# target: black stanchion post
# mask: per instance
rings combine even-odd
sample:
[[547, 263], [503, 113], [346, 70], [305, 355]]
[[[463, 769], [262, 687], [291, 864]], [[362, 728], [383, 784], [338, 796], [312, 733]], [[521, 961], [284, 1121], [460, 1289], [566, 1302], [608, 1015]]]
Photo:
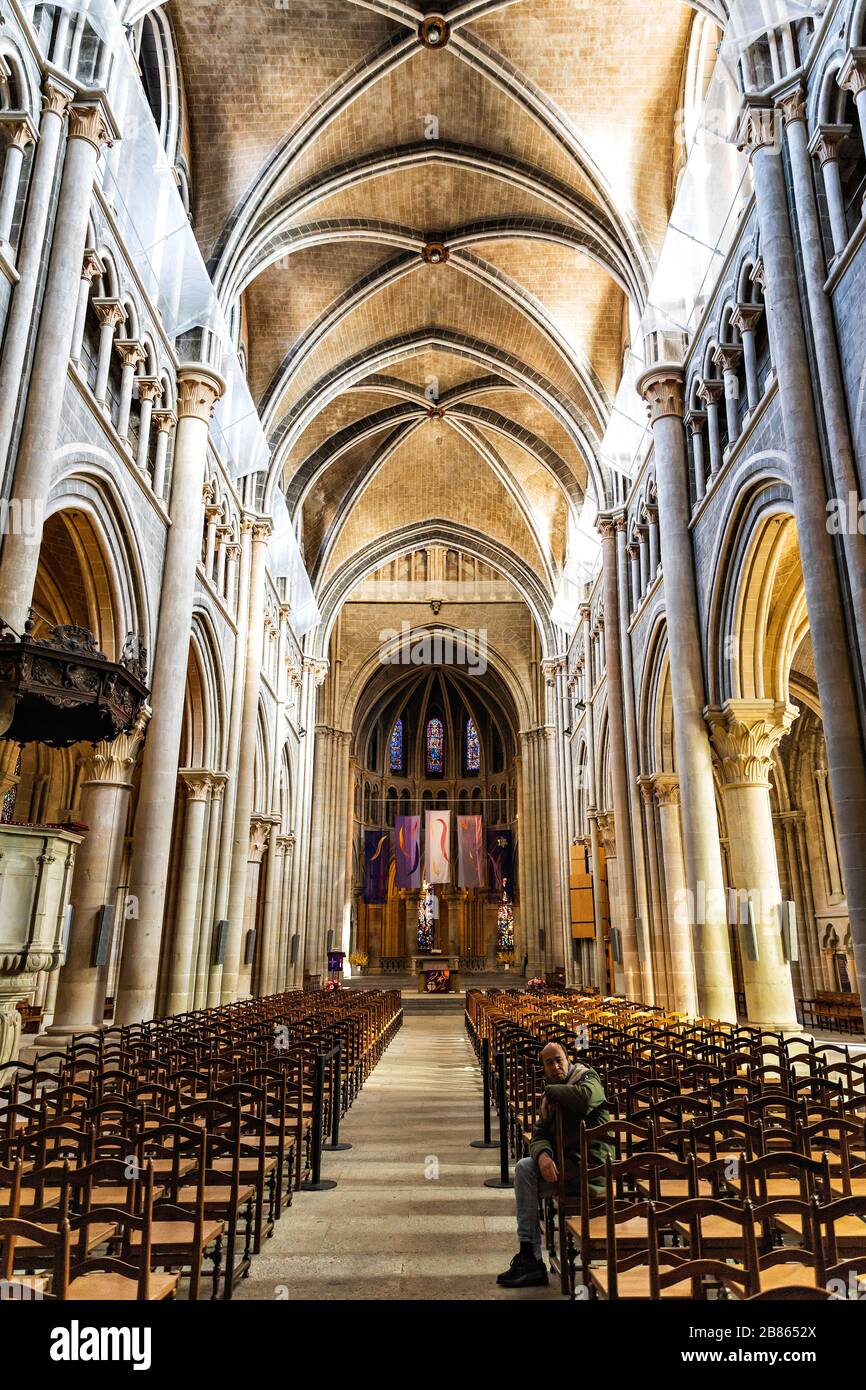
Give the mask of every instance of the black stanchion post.
[[318, 1054], [315, 1062], [312, 1150], [312, 1170], [310, 1178], [301, 1184], [301, 1190], [310, 1191], [328, 1190], [337, 1187], [336, 1181], [321, 1178], [321, 1159], [323, 1139], [324, 1104], [324, 1079], [325, 1055]]
[[499, 1120], [500, 1177], [486, 1179], [484, 1186], [498, 1189], [513, 1188], [513, 1182], [509, 1174], [507, 1107], [505, 1064], [504, 1054], [500, 1053], [496, 1055], [497, 1087]]
[[342, 1099], [342, 1044], [337, 1044], [334, 1062], [334, 1077], [332, 1097], [331, 1136], [330, 1141], [322, 1146], [329, 1151], [344, 1151], [352, 1149], [352, 1144], [345, 1142], [340, 1142], [339, 1137], [340, 1116]]
[[483, 1136], [482, 1140], [471, 1141], [470, 1146], [478, 1148], [495, 1148], [498, 1144], [491, 1139], [491, 1120], [490, 1071], [489, 1040], [485, 1037], [482, 1042], [482, 1055], [481, 1066], [483, 1082]]

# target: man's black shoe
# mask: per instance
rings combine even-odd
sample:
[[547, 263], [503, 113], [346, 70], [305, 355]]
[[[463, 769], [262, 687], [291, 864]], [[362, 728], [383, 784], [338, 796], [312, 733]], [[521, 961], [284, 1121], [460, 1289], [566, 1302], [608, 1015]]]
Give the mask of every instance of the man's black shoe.
[[520, 1253], [514, 1257], [508, 1270], [498, 1276], [497, 1284], [501, 1286], [516, 1288], [548, 1285], [548, 1272], [543, 1260]]

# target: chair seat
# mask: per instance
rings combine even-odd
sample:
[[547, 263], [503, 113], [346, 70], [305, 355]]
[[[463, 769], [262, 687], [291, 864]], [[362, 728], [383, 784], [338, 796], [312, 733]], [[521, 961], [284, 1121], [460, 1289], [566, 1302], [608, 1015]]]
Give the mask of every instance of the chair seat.
[[760, 1270], [760, 1291], [763, 1292], [792, 1285], [799, 1286], [817, 1286], [815, 1265], [796, 1263], [780, 1263], [769, 1268]]
[[[651, 1299], [649, 1266], [641, 1266], [617, 1275], [617, 1299]], [[597, 1288], [600, 1298], [609, 1299], [609, 1273], [606, 1266], [592, 1267], [589, 1272], [589, 1280]], [[684, 1281], [663, 1292], [663, 1298], [691, 1298], [691, 1285], [689, 1281]]]
[[[138, 1285], [136, 1280], [111, 1272], [94, 1272], [77, 1277], [70, 1281], [66, 1296], [68, 1301], [138, 1301]], [[176, 1292], [179, 1279], [178, 1274], [150, 1273], [150, 1301], [160, 1301], [170, 1297]]]
[[[638, 1217], [617, 1224], [616, 1231], [617, 1246], [627, 1245], [646, 1246], [648, 1237], [648, 1223], [646, 1219]], [[605, 1240], [607, 1232], [606, 1223], [606, 1217], [590, 1218], [589, 1227], [590, 1240], [597, 1242]], [[580, 1219], [566, 1223], [570, 1229], [577, 1227], [575, 1234], [579, 1237], [580, 1231]]]
[[849, 1195], [859, 1197], [866, 1197], [866, 1178], [852, 1178], [850, 1181], [850, 1193], [844, 1193], [844, 1187], [840, 1178], [831, 1180], [831, 1186], [834, 1196]]
[[[91, 1208], [111, 1207], [126, 1209], [130, 1193], [130, 1186], [107, 1186], [93, 1186], [91, 1194]], [[163, 1190], [165, 1184], [155, 1184], [155, 1192], [158, 1196]]]
[[[152, 1164], [155, 1176], [162, 1174], [171, 1175], [174, 1171], [174, 1160], [170, 1157], [152, 1158], [146, 1157], [146, 1161]], [[184, 1176], [196, 1168], [197, 1162], [195, 1158], [179, 1160], [177, 1171], [179, 1176]]]
[[243, 1184], [235, 1191], [228, 1185], [224, 1187], [205, 1187], [204, 1192], [204, 1200], [205, 1210], [212, 1215], [220, 1215], [233, 1204], [242, 1205], [255, 1197], [255, 1187], [250, 1184]]
[[[239, 1173], [243, 1178], [257, 1177], [259, 1169], [259, 1161], [255, 1159], [241, 1158], [239, 1166]], [[233, 1159], [219, 1159], [209, 1165], [213, 1170], [230, 1174], [233, 1170]], [[267, 1158], [264, 1163], [263, 1168], [266, 1175], [271, 1172], [277, 1167], [277, 1160], [273, 1158]]]
[[[192, 1246], [195, 1240], [196, 1230], [195, 1221], [166, 1221], [154, 1220], [152, 1224], [152, 1248], [157, 1251], [171, 1248]], [[221, 1220], [210, 1220], [203, 1223], [203, 1246], [207, 1247], [223, 1233], [225, 1223]], [[132, 1247], [140, 1245], [142, 1232], [138, 1231], [129, 1232], [129, 1242]]]

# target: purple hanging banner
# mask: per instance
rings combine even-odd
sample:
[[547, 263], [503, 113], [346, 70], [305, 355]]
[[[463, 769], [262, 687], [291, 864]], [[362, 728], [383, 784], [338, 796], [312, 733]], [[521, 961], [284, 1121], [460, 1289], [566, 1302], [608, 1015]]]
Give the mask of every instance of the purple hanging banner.
[[390, 860], [390, 831], [372, 830], [364, 830], [364, 856], [365, 862], [364, 899], [366, 903], [380, 904], [386, 902], [389, 864]]
[[486, 834], [487, 854], [487, 861], [490, 872], [489, 887], [498, 893], [502, 893], [504, 884], [508, 884], [509, 897], [513, 897], [514, 888], [513, 881], [513, 833], [510, 829], [488, 829]]
[[484, 835], [481, 816], [476, 815], [464, 816], [460, 815], [457, 819], [458, 830], [459, 874], [458, 883], [461, 888], [484, 888], [487, 882]]
[[395, 827], [396, 887], [404, 889], [417, 889], [421, 886], [420, 865], [420, 816], [397, 816]]

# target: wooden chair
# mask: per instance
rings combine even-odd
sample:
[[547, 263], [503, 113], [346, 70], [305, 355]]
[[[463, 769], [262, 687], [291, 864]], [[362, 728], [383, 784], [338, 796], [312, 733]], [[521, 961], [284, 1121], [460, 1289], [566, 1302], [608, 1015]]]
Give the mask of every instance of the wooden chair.
[[[695, 1198], [660, 1209], [649, 1202], [648, 1221], [650, 1299], [657, 1300], [681, 1290], [678, 1296], [706, 1300], [709, 1285], [714, 1288], [724, 1288], [744, 1298], [759, 1292], [758, 1258], [752, 1205], [748, 1201], [738, 1204]], [[705, 1251], [704, 1231], [707, 1221], [725, 1222], [738, 1232], [739, 1240], [728, 1242], [734, 1251], [734, 1260], [715, 1259]], [[665, 1230], [671, 1226], [688, 1230], [688, 1259], [672, 1260], [664, 1244]]]
[[[153, 1263], [161, 1268], [189, 1274], [189, 1301], [198, 1300], [204, 1260], [207, 1254], [212, 1262], [212, 1298], [218, 1297], [225, 1221], [205, 1214], [206, 1172], [205, 1154], [207, 1138], [205, 1130], [168, 1123], [162, 1126], [146, 1130], [135, 1137], [139, 1165], [154, 1168], [158, 1162], [166, 1185], [161, 1195], [155, 1198], [151, 1234]], [[133, 1233], [130, 1240], [133, 1247], [139, 1243], [138, 1233]]]
[[[70, 1231], [68, 1222], [63, 1222], [55, 1231], [17, 1217], [2, 1217], [0, 1221], [0, 1279], [3, 1289], [3, 1301], [20, 1301], [41, 1300], [58, 1301], [66, 1298], [69, 1278], [70, 1252]], [[30, 1249], [38, 1248], [40, 1253], [39, 1266], [45, 1272], [40, 1274], [15, 1274], [17, 1251], [23, 1242]]]
[[[140, 1189], [140, 1216], [130, 1209], [136, 1199], [130, 1184], [129, 1207], [92, 1208], [77, 1215], [69, 1224], [79, 1232], [79, 1248], [88, 1246], [87, 1229], [97, 1223], [109, 1220], [116, 1226], [115, 1240], [119, 1243], [119, 1254], [97, 1253], [71, 1254], [69, 1282], [64, 1295], [67, 1301], [160, 1301], [176, 1297], [178, 1274], [153, 1272], [151, 1267], [154, 1188], [153, 1169], [147, 1166]], [[99, 1165], [113, 1160], [101, 1160]]]

